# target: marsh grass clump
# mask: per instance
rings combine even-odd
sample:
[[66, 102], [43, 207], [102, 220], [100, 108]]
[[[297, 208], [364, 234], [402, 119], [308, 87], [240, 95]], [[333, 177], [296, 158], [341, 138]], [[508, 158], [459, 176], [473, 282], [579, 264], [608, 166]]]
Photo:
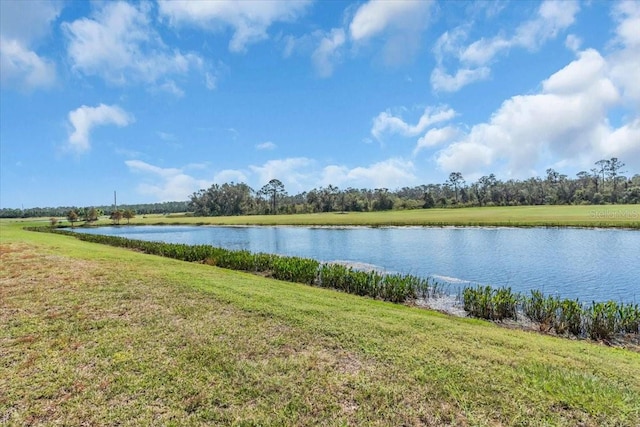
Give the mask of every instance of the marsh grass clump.
[[636, 334], [640, 334], [640, 306], [637, 304], [629, 304], [625, 305], [620, 305], [618, 308], [618, 315], [620, 319], [619, 328], [620, 333]]
[[512, 292], [511, 288], [503, 288], [495, 289], [490, 286], [479, 286], [475, 288], [465, 288], [462, 292], [464, 308], [471, 316], [491, 320], [501, 320], [510, 319], [517, 320], [517, 308], [519, 299], [518, 295]]
[[557, 302], [556, 316], [553, 322], [553, 326], [556, 332], [557, 333], [562, 335], [568, 333], [575, 336], [581, 336], [583, 331], [583, 308], [578, 300], [565, 299]]
[[531, 295], [523, 298], [522, 303], [523, 313], [530, 319], [541, 324], [548, 324], [550, 325], [555, 317], [555, 313], [559, 302], [554, 297], [545, 297], [541, 291], [537, 290], [532, 290]]
[[612, 301], [608, 301], [606, 302], [594, 302], [585, 310], [586, 318], [586, 332], [591, 339], [598, 340], [607, 340], [611, 339], [614, 333], [618, 332], [619, 328], [619, 315], [618, 304]]
[[314, 283], [320, 263], [315, 260], [298, 257], [284, 257], [278, 256], [273, 258], [272, 266], [272, 273], [274, 278], [281, 280], [296, 282], [310, 285]]
[[479, 286], [475, 288], [465, 288], [462, 294], [465, 310], [470, 316], [490, 320], [516, 319], [518, 311], [522, 311], [524, 315], [532, 321], [540, 325], [540, 330], [547, 332], [552, 331], [559, 335], [573, 336], [582, 338], [586, 337], [595, 340], [610, 340], [615, 336], [621, 334], [640, 334], [640, 308], [638, 304], [624, 304], [613, 301], [595, 302], [586, 307], [576, 299], [562, 299], [552, 296], [545, 296], [541, 291], [533, 290], [529, 296], [524, 296], [511, 292], [511, 288], [504, 288], [494, 289], [489, 286]]

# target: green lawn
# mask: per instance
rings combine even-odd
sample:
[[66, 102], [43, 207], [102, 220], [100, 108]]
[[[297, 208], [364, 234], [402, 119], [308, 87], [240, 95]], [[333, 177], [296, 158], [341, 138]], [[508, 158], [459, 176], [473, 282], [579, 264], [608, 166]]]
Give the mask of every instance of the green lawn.
[[[444, 226], [448, 225], [465, 226], [567, 226], [590, 227], [617, 227], [640, 228], [640, 205], [601, 205], [597, 206], [535, 206], [428, 209], [357, 213], [333, 213], [220, 217], [186, 217], [182, 215], [172, 215], [166, 216], [158, 215], [138, 216], [131, 221], [132, 224], [155, 224], [160, 222], [167, 224], [188, 224], [245, 225], [250, 224], [273, 225], [363, 225], [367, 226], [406, 225]], [[110, 223], [104, 219], [101, 223]]]
[[64, 425], [527, 425], [639, 426], [640, 420], [640, 353], [582, 341], [573, 341], [498, 327], [488, 322], [448, 317], [437, 313], [201, 265], [182, 262], [76, 240], [72, 237], [22, 231], [19, 223], [1, 221], [0, 230], [0, 422], [9, 425], [59, 424]]

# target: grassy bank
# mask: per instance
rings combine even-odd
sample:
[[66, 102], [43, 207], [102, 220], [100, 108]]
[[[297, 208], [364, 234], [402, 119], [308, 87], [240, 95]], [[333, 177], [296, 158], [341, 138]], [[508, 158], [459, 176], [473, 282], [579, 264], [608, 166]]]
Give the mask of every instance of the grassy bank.
[[0, 281], [0, 420], [10, 425], [38, 424], [143, 425], [402, 425], [638, 425], [640, 421], [640, 355], [630, 351], [500, 328], [483, 321], [453, 318], [422, 310], [295, 284], [83, 242], [67, 236], [25, 232], [13, 223], [0, 222], [1, 267]]
[[[223, 217], [186, 217], [182, 215], [164, 216], [160, 215], [138, 216], [131, 220], [131, 224], [201, 224], [224, 225], [323, 225], [400, 226], [404, 225], [425, 226], [549, 226], [640, 228], [640, 205], [600, 205], [598, 206], [535, 206], [432, 209], [406, 210], [402, 211], [331, 213], [285, 215], [266, 215]], [[102, 223], [111, 223], [106, 220]]]

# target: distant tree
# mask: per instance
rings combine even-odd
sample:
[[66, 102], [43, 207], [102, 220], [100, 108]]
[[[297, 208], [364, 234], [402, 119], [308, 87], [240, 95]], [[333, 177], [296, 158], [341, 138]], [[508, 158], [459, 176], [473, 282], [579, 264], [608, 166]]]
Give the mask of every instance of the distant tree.
[[383, 189], [377, 188], [379, 189], [375, 189], [374, 196], [373, 206], [373, 210], [376, 211], [390, 210], [393, 208], [394, 202], [387, 188], [381, 188]]
[[75, 210], [70, 210], [67, 214], [67, 218], [70, 223], [71, 223], [73, 229], [75, 221], [78, 221], [79, 217]]
[[284, 185], [280, 180], [276, 179], [271, 179], [259, 192], [264, 195], [269, 199], [270, 203], [271, 213], [273, 214], [277, 214], [277, 202], [279, 198], [284, 197], [286, 193]]
[[595, 193], [599, 193], [599, 188], [600, 190], [599, 183], [599, 171], [595, 168], [591, 168], [593, 169], [590, 169], [591, 174], [590, 175], [591, 181], [594, 185], [595, 189]]
[[460, 186], [464, 185], [465, 181], [463, 178], [462, 174], [459, 172], [453, 172], [449, 175], [449, 179], [448, 181], [454, 188], [455, 200], [457, 204], [458, 202], [458, 190]]
[[127, 224], [129, 224], [131, 219], [134, 218], [135, 218], [135, 212], [131, 209], [127, 209], [122, 212], [122, 217], [126, 219], [127, 220]]
[[491, 199], [491, 193], [493, 189], [497, 186], [497, 182], [496, 178], [494, 174], [490, 174], [489, 176], [483, 176], [479, 179], [475, 185], [475, 189], [476, 197], [481, 207], [488, 201], [486, 200]]
[[611, 180], [613, 185], [613, 189], [612, 198], [614, 200], [617, 195], [617, 184], [620, 174], [625, 172], [621, 170], [626, 164], [622, 162], [615, 157], [614, 157], [607, 161], [606, 170], [607, 174]]
[[601, 183], [602, 187], [600, 192], [604, 194], [605, 188], [605, 173], [607, 172], [609, 161], [603, 159], [596, 162], [595, 161], [595, 165], [598, 166], [598, 170], [597, 168], [598, 173], [601, 177]]
[[89, 208], [84, 209], [84, 221], [89, 223], [97, 221], [98, 219], [99, 214], [97, 209], [93, 207]]
[[120, 210], [115, 210], [111, 213], [110, 218], [114, 224], [119, 225], [120, 223], [120, 221], [123, 217], [123, 212]]
[[50, 219], [50, 223], [52, 228], [55, 228], [58, 222], [58, 218], [54, 217], [51, 217]]
[[429, 192], [425, 192], [423, 198], [424, 201], [423, 208], [429, 209], [427, 208], [433, 208], [435, 205], [435, 201], [431, 193]]

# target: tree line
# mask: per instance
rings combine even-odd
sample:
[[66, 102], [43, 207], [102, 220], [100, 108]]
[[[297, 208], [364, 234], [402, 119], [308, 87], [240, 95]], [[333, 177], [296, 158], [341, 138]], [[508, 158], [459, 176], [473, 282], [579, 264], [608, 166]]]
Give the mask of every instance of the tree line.
[[[608, 160], [598, 160], [590, 171], [580, 171], [573, 179], [551, 168], [547, 169], [545, 177], [532, 177], [525, 180], [499, 180], [493, 173], [468, 184], [460, 172], [452, 172], [445, 182], [390, 190], [386, 188], [358, 189], [351, 187], [344, 189], [329, 185], [293, 195], [288, 194], [283, 183], [277, 179], [272, 179], [257, 191], [244, 183], [233, 183], [215, 184], [192, 194], [188, 201], [124, 205], [120, 206], [121, 213], [129, 211], [136, 215], [192, 212], [196, 216], [221, 216], [286, 213], [355, 212], [443, 207], [539, 205], [619, 203], [624, 204], [640, 204], [640, 173], [627, 178], [624, 163], [615, 157]], [[81, 207], [69, 207], [18, 209], [0, 209], [0, 218], [65, 217], [73, 210], [80, 219], [90, 222], [92, 209], [96, 210], [99, 216], [106, 215], [118, 223], [125, 216], [113, 217], [115, 206]]]
[[616, 158], [598, 161], [590, 171], [580, 171], [574, 179], [551, 168], [547, 169], [545, 177], [534, 177], [524, 180], [511, 179], [506, 181], [498, 180], [494, 174], [483, 176], [476, 181], [468, 184], [460, 172], [452, 172], [444, 183], [405, 187], [392, 191], [386, 188], [366, 189], [347, 188], [343, 189], [330, 185], [294, 195], [289, 195], [281, 181], [275, 178], [256, 191], [244, 183], [214, 184], [207, 189], [201, 189], [190, 196], [189, 209], [195, 216], [223, 216], [236, 215], [365, 211], [446, 207], [542, 205], [583, 204], [597, 204], [610, 203], [633, 204], [640, 203], [640, 175], [636, 174], [632, 177], [625, 177], [623, 169], [625, 164]]
[[[99, 212], [98, 217], [105, 215], [110, 216], [116, 208], [112, 205], [104, 205], [100, 206], [85, 207], [73, 206], [45, 207], [27, 208], [29, 209], [6, 208], [0, 209], [0, 218], [25, 218], [48, 217], [66, 217], [70, 211], [75, 211], [79, 218], [85, 218], [87, 213], [93, 209]], [[170, 202], [139, 204], [128, 204], [119, 206], [118, 210], [125, 211], [131, 211], [139, 215], [182, 213], [188, 211], [188, 201], [182, 201], [180, 202]]]

